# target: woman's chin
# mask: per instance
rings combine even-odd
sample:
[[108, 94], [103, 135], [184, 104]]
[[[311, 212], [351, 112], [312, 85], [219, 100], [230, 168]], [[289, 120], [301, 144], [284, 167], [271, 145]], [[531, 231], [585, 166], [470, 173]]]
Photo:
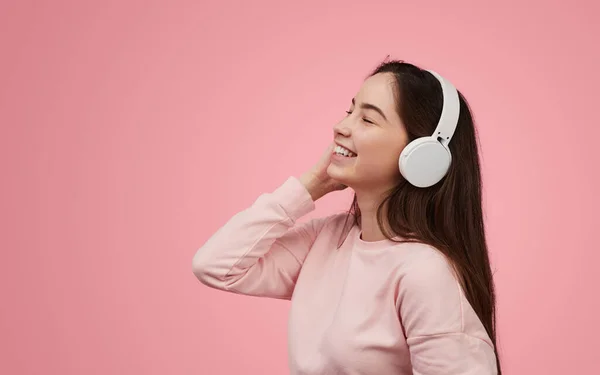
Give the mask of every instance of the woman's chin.
[[333, 179], [347, 186], [349, 181], [348, 176], [349, 178], [347, 171], [344, 170], [344, 168], [331, 164], [330, 164], [327, 169], [327, 174]]

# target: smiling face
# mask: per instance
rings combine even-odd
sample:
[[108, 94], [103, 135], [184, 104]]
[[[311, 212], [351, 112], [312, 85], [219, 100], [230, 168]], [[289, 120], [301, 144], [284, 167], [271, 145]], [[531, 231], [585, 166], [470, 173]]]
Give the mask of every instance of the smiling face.
[[344, 156], [334, 154], [327, 171], [332, 178], [354, 189], [387, 189], [396, 185], [400, 178], [398, 159], [402, 150], [407, 143], [408, 137], [401, 120], [396, 110], [397, 105], [395, 101], [395, 80], [393, 75], [389, 73], [381, 73], [370, 77], [364, 81], [359, 91], [353, 100], [347, 116], [334, 126], [334, 139], [337, 144], [345, 147], [356, 155]]

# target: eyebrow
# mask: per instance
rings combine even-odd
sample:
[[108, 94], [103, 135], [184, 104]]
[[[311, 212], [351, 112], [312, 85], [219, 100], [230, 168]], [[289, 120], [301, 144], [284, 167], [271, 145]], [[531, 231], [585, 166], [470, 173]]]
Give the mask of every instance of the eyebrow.
[[[370, 109], [378, 112], [387, 122], [388, 120], [382, 110], [378, 107], [372, 104], [368, 103], [363, 103], [359, 106], [364, 109]], [[352, 105], [355, 105], [355, 100], [356, 99], [352, 98]]]

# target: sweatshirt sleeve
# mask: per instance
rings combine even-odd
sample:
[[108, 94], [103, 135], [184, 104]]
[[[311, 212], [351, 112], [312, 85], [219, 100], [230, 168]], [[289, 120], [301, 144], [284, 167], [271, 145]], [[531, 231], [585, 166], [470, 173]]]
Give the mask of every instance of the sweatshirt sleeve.
[[458, 282], [446, 259], [440, 254], [430, 253], [411, 263], [409, 269], [400, 281], [399, 296], [399, 310], [402, 323], [404, 327], [411, 357], [414, 375], [496, 375], [497, 371], [495, 354], [492, 343], [483, 325], [466, 299]]
[[290, 299], [303, 262], [318, 234], [326, 222], [327, 217], [314, 219], [301, 224], [295, 221], [315, 208], [315, 203], [303, 184], [295, 177], [290, 177], [274, 191], [260, 195], [251, 206], [235, 215], [223, 226], [210, 237], [204, 245], [197, 250], [192, 262], [193, 272], [202, 283], [213, 288], [240, 294], [283, 299]]

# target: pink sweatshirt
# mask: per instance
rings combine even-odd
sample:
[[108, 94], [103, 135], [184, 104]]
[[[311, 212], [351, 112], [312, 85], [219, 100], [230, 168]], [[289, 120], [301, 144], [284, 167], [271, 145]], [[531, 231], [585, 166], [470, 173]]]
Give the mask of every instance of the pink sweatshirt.
[[252, 206], [236, 214], [199, 249], [193, 259], [193, 271], [202, 283], [211, 287], [235, 293], [292, 300], [288, 326], [289, 366], [292, 375], [346, 375], [375, 374], [380, 375], [413, 374], [417, 375], [496, 374], [495, 356], [492, 344], [482, 324], [466, 299], [445, 258], [432, 247], [422, 244], [398, 244], [387, 240], [368, 242], [362, 240], [358, 226], [353, 226], [341, 248], [336, 249], [347, 213], [336, 214], [299, 223], [298, 219], [316, 207], [308, 192], [296, 177], [291, 177], [274, 191], [259, 196]]

